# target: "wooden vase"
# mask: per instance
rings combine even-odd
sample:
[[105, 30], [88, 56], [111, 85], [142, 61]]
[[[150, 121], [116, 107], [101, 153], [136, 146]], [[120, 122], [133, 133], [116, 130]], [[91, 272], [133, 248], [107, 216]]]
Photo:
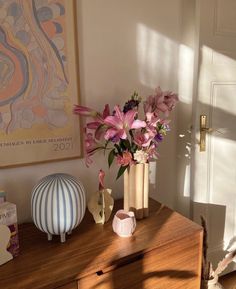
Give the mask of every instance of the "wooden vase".
[[141, 219], [148, 216], [149, 212], [148, 211], [148, 205], [149, 183], [149, 163], [139, 164], [132, 165], [125, 171], [124, 176], [124, 211], [134, 211], [136, 219]]

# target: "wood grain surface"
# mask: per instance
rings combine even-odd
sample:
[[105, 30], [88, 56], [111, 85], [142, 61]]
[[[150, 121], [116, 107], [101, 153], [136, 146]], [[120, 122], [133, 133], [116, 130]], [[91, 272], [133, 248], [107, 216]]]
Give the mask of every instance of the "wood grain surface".
[[95, 274], [82, 278], [79, 282], [79, 289], [97, 289], [112, 288], [119, 289], [162, 289], [160, 288], [176, 289], [180, 288], [185, 289], [196, 289], [200, 288], [200, 273], [198, 269], [199, 267], [199, 249], [200, 247], [199, 236], [195, 236], [189, 237], [158, 248], [140, 256], [137, 260], [99, 275]]
[[[165, 268], [164, 270], [186, 270], [186, 256], [194, 256], [194, 265], [188, 268], [194, 275], [195, 280], [199, 280], [201, 257], [202, 228], [181, 215], [150, 199], [150, 217], [137, 222], [137, 227], [133, 236], [129, 238], [119, 238], [112, 230], [111, 221], [103, 225], [96, 225], [91, 215], [87, 212], [84, 219], [77, 229], [73, 231], [72, 235], [67, 237], [66, 243], [60, 243], [59, 237], [55, 236], [51, 242], [48, 242], [46, 234], [42, 233], [32, 224], [24, 224], [20, 226], [19, 237], [20, 235], [20, 256], [16, 258], [12, 261], [0, 267], [0, 288], [9, 289], [17, 288], [22, 289], [42, 288], [49, 289], [60, 287], [67, 289], [75, 289], [76, 280], [82, 281], [84, 277], [89, 278], [92, 276], [101, 276], [114, 270], [120, 274], [125, 274], [125, 266], [140, 266], [139, 262], [145, 255], [155, 253], [153, 256], [160, 256], [153, 271]], [[173, 265], [168, 253], [168, 246], [175, 248], [176, 243], [178, 247], [172, 253], [178, 260]], [[151, 268], [144, 269], [146, 263], [142, 263], [142, 272], [149, 274]], [[117, 201], [114, 211], [122, 207], [122, 201]], [[155, 259], [150, 258], [148, 262], [155, 264]], [[131, 288], [150, 288], [148, 287], [128, 287]], [[178, 262], [182, 265], [177, 269]], [[153, 287], [156, 288], [168, 288], [166, 287]], [[161, 262], [166, 265], [160, 266]], [[103, 287], [106, 288], [117, 288], [115, 287]], [[177, 244], [186, 245], [182, 247]], [[183, 287], [186, 289], [194, 287]]]

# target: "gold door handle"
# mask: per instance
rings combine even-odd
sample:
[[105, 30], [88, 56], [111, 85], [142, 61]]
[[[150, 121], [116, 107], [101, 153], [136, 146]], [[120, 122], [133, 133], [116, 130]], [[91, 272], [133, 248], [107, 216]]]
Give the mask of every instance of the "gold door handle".
[[200, 115], [200, 152], [206, 151], [206, 133], [210, 133], [214, 130], [212, 128], [208, 128], [207, 125], [207, 116], [205, 115]]

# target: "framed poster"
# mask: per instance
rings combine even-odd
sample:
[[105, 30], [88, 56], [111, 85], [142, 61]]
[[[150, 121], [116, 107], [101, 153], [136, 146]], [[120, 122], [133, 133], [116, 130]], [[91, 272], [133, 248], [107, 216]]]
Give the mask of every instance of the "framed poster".
[[72, 114], [73, 105], [78, 103], [79, 95], [77, 34], [76, 23], [76, 4], [74, 0], [12, 0], [8, 1], [0, 1], [0, 167], [4, 167], [79, 157], [81, 153], [81, 143], [79, 117]]

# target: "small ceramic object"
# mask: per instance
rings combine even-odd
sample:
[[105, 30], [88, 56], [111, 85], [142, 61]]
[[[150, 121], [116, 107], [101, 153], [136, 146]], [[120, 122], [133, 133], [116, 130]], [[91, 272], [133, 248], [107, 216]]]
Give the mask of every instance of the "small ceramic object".
[[12, 253], [11, 255], [7, 250], [7, 247], [10, 239], [11, 233], [9, 228], [5, 225], [0, 225], [0, 265], [1, 265], [13, 259]]
[[131, 237], [136, 227], [136, 221], [135, 217], [134, 212], [130, 211], [131, 212], [127, 212], [124, 210], [120, 210], [118, 211], [117, 211], [114, 217], [112, 225], [113, 229], [113, 231], [119, 235], [121, 237]]
[[93, 193], [89, 200], [88, 205], [88, 209], [93, 216], [94, 219], [96, 223], [100, 223], [103, 224], [108, 221], [112, 212], [114, 204], [114, 200], [111, 195], [112, 190], [104, 187], [104, 181], [105, 173], [102, 169], [99, 172], [99, 191]]
[[94, 219], [96, 223], [100, 223], [103, 224], [109, 220], [114, 204], [114, 200], [111, 195], [112, 190], [110, 189], [104, 189], [92, 194], [92, 195], [89, 200], [88, 205], [88, 209], [93, 216]]
[[50, 175], [42, 179], [35, 187], [32, 193], [31, 204], [32, 218], [37, 228], [48, 234], [48, 240], [52, 240], [52, 235], [60, 235], [61, 239], [61, 242], [65, 242], [66, 234], [70, 234], [72, 230], [78, 226], [82, 220], [84, 216], [86, 208], [86, 200], [84, 187], [80, 181], [76, 180], [73, 176], [66, 174], [59, 173]]

